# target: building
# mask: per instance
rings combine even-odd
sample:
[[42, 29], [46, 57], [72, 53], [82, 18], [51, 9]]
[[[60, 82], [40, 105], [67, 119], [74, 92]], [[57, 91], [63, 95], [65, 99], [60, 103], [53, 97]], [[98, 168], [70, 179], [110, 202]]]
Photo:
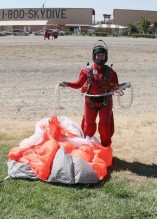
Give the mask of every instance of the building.
[[127, 26], [129, 24], [136, 24], [140, 20], [142, 16], [149, 20], [153, 23], [155, 21], [157, 21], [157, 11], [153, 11], [139, 10], [120, 9], [114, 9], [113, 14], [113, 23], [116, 24], [124, 26]]
[[27, 8], [28, 9], [24, 8], [20, 9], [0, 9], [0, 29], [3, 30], [11, 30], [17, 28], [21, 28], [28, 31], [35, 31], [39, 29], [45, 29], [49, 27], [54, 27], [54, 26], [60, 29], [66, 25], [70, 24], [71, 29], [72, 27], [71, 25], [72, 23], [74, 28], [81, 25], [81, 26], [85, 25], [91, 25], [96, 22], [95, 21], [95, 13], [94, 9], [90, 8]]
[[127, 35], [127, 26], [124, 26], [112, 24], [98, 24], [96, 25], [92, 25], [92, 26], [96, 32], [105, 32], [109, 34], [114, 34]]

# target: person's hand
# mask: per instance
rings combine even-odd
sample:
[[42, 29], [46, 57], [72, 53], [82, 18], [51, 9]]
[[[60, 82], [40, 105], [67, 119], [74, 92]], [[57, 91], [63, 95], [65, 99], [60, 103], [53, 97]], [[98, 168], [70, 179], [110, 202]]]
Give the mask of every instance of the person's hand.
[[59, 83], [59, 86], [62, 87], [67, 87], [68, 85], [68, 83], [66, 82], [63, 82]]

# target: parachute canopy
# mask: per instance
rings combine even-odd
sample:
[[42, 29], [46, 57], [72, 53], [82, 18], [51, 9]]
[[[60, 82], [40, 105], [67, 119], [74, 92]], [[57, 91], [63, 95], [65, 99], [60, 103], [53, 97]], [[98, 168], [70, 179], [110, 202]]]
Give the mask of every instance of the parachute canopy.
[[34, 134], [28, 138], [23, 140], [18, 147], [14, 147], [8, 154], [8, 175], [12, 178], [17, 178], [40, 179], [47, 182], [55, 182], [68, 184], [85, 183], [95, 183], [100, 181], [104, 179], [107, 174], [107, 167], [111, 165], [112, 161], [112, 148], [108, 147], [106, 148], [100, 145], [98, 141], [95, 137], [89, 138], [84, 138], [82, 131], [79, 126], [67, 117], [61, 116], [56, 116], [54, 115], [50, 118], [46, 118], [39, 121], [36, 125]]

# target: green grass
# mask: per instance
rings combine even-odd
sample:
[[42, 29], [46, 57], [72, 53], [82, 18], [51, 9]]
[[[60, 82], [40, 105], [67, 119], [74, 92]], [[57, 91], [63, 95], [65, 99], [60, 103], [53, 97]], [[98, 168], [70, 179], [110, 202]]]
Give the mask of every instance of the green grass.
[[[157, 219], [157, 186], [156, 179], [152, 179], [147, 177], [141, 177], [140, 175], [138, 182], [132, 182], [128, 180], [124, 173], [112, 171], [107, 180], [94, 185], [70, 185], [47, 183], [38, 180], [38, 181], [19, 179], [11, 179], [0, 183], [0, 219], [42, 219], [46, 218], [57, 219], [105, 219], [109, 218], [114, 219], [143, 219], [148, 218]], [[7, 176], [7, 166], [6, 164], [8, 151], [13, 147], [17, 145], [16, 139], [12, 138], [9, 139], [6, 135], [1, 134], [0, 153], [0, 164], [1, 180]]]

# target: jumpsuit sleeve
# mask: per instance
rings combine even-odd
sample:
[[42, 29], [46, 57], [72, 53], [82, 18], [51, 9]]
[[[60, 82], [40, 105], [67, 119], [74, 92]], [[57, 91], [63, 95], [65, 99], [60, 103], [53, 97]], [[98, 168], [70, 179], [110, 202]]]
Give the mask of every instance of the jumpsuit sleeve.
[[114, 71], [112, 71], [110, 77], [110, 89], [111, 91], [115, 89], [118, 85], [118, 77], [116, 72]]
[[68, 84], [67, 85], [72, 88], [77, 89], [81, 88], [83, 86], [87, 80], [87, 70], [83, 70], [80, 72], [79, 79], [77, 81], [73, 82], [67, 82]]

